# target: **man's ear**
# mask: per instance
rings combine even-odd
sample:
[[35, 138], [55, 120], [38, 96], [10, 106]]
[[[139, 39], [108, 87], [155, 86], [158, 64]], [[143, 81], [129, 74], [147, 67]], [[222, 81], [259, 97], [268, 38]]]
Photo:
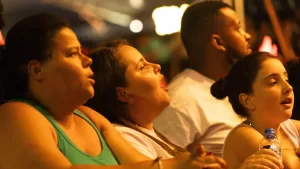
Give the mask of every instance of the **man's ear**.
[[226, 49], [224, 45], [224, 41], [222, 40], [221, 36], [217, 34], [213, 34], [210, 39], [212, 45], [218, 50], [224, 52], [226, 51]]
[[239, 100], [242, 105], [248, 110], [251, 111], [255, 110], [255, 105], [254, 101], [250, 95], [243, 93], [242, 92], [239, 96]]
[[39, 82], [42, 82], [44, 80], [45, 76], [42, 65], [39, 61], [33, 60], [29, 62], [27, 66], [28, 74], [34, 79]]
[[129, 93], [127, 93], [125, 89], [121, 87], [117, 87], [116, 90], [117, 95], [118, 99], [119, 100], [123, 102], [127, 102], [126, 103], [130, 101], [130, 98]]

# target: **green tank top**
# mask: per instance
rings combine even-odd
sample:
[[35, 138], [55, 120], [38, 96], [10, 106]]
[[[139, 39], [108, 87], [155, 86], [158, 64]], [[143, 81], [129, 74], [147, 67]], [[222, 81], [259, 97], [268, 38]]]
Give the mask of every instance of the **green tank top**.
[[57, 145], [59, 149], [69, 161], [73, 164], [88, 164], [109, 165], [118, 165], [118, 163], [116, 159], [113, 155], [111, 151], [106, 144], [106, 143], [98, 129], [96, 127], [90, 119], [89, 119], [83, 114], [78, 110], [74, 110], [74, 114], [77, 115], [87, 121], [94, 129], [96, 131], [100, 141], [101, 141], [102, 149], [101, 153], [97, 156], [92, 156], [84, 152], [77, 148], [77, 146], [71, 141], [58, 124], [48, 112], [40, 105], [27, 100], [19, 99], [14, 99], [14, 101], [21, 101], [30, 104], [43, 114], [53, 126], [55, 128], [57, 135], [58, 139], [58, 143]]

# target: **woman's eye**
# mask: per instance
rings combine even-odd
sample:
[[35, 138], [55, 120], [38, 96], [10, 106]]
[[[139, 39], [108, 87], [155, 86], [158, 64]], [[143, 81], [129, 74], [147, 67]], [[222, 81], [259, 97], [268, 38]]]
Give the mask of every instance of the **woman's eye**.
[[272, 81], [271, 80], [270, 85], [274, 85], [278, 82], [276, 81]]
[[70, 57], [78, 55], [78, 52], [74, 52], [72, 53], [68, 56], [72, 56]]

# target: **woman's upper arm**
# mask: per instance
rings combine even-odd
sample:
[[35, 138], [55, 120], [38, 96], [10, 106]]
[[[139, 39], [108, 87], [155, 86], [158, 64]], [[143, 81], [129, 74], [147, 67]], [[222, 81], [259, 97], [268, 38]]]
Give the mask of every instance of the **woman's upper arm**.
[[240, 167], [243, 161], [253, 154], [258, 151], [259, 145], [263, 137], [261, 134], [251, 127], [245, 126], [234, 128], [228, 136], [226, 140], [224, 150], [223, 157], [226, 162], [227, 162], [228, 166], [229, 169], [236, 168]]
[[37, 110], [30, 106], [24, 103], [16, 102], [12, 102], [0, 106], [1, 117], [0, 120], [0, 157], [0, 168], [13, 169], [61, 169], [70, 167], [71, 163], [67, 160], [57, 147], [56, 142], [48, 122]]
[[112, 151], [113, 153], [121, 163], [122, 164], [126, 164], [148, 160], [151, 159], [147, 157], [139, 152], [128, 143], [113, 126], [107, 119], [97, 112], [90, 108], [83, 106], [79, 107], [80, 112], [81, 111], [93, 121], [99, 130], [100, 130], [106, 141], [106, 142]]

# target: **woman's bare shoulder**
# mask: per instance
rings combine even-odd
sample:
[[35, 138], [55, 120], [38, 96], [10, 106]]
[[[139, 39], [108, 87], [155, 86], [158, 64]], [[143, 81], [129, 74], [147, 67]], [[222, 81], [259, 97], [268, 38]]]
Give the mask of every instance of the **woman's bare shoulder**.
[[0, 112], [2, 117], [5, 116], [11, 117], [20, 116], [30, 116], [38, 114], [41, 114], [38, 110], [31, 105], [27, 103], [23, 102], [15, 101], [11, 101], [13, 102], [8, 102], [1, 105], [0, 106]]
[[261, 134], [252, 127], [247, 125], [239, 125], [230, 132], [225, 142], [224, 152], [223, 155], [225, 159], [233, 158], [234, 159], [238, 159], [242, 161], [257, 151], [259, 147], [259, 144], [263, 137]]
[[0, 117], [1, 115], [0, 121], [0, 128], [2, 127], [1, 126], [10, 125], [20, 126], [27, 125], [30, 123], [33, 123], [41, 128], [49, 129], [50, 130], [47, 130], [52, 132], [52, 134], [55, 133], [53, 127], [49, 121], [45, 118], [41, 112], [31, 105], [27, 103], [18, 101], [11, 101], [13, 102], [8, 102], [1, 105], [0, 106]]

